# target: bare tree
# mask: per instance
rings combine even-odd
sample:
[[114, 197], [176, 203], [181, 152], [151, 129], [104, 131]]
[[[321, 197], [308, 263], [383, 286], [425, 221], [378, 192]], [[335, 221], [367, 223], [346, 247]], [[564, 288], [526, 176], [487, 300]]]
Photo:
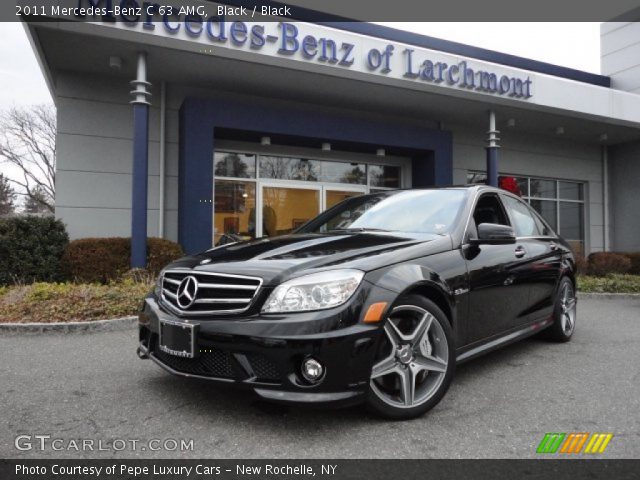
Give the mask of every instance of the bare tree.
[[56, 117], [54, 107], [49, 105], [38, 105], [29, 107], [13, 108], [5, 112], [0, 118], [0, 162], [12, 165], [18, 173], [9, 179], [20, 188], [18, 194], [27, 196], [27, 201], [32, 205], [40, 205], [47, 211], [54, 213], [56, 154]]

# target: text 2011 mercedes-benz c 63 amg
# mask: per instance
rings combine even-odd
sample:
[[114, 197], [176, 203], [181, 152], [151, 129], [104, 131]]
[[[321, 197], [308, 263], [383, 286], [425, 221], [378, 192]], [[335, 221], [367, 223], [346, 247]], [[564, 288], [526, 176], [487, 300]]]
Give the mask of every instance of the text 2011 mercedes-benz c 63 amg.
[[292, 234], [228, 244], [173, 262], [160, 273], [155, 290], [146, 299], [139, 318], [139, 357], [151, 359], [170, 373], [246, 387], [267, 400], [301, 404], [366, 404], [373, 410], [390, 418], [408, 418], [422, 414], [438, 403], [449, 387], [457, 363], [541, 331], [552, 340], [564, 342], [571, 338], [576, 323], [575, 264], [570, 248], [526, 202], [506, 191], [484, 186], [473, 186], [384, 192], [350, 198], [314, 218]]

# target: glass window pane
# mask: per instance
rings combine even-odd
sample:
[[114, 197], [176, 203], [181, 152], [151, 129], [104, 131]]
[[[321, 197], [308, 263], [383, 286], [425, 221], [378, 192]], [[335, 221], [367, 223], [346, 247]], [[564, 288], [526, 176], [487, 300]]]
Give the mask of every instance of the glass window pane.
[[[214, 189], [214, 245], [218, 244], [224, 235], [238, 235], [246, 239], [255, 238], [255, 203], [256, 187], [254, 182], [247, 182], [223, 180], [215, 180]], [[236, 241], [232, 238], [227, 240]]]
[[520, 191], [521, 196], [529, 196], [528, 187], [528, 178], [524, 177], [515, 177], [517, 183]]
[[263, 192], [263, 236], [276, 236], [290, 233], [311, 219], [318, 215], [320, 208], [320, 192], [317, 190], [293, 188], [269, 187], [264, 187]]
[[255, 155], [251, 155], [235, 153], [221, 152], [214, 152], [214, 177], [256, 178], [256, 160]]
[[531, 178], [530, 181], [530, 194], [529, 196], [533, 197], [552, 198], [556, 198], [556, 181], [552, 180], [546, 180]]
[[485, 184], [486, 182], [487, 177], [485, 173], [479, 172], [468, 172], [467, 175], [467, 184]]
[[395, 166], [390, 166], [370, 165], [369, 170], [370, 186], [376, 187], [400, 188], [400, 168]]
[[334, 206], [342, 201], [352, 197], [359, 196], [363, 194], [362, 192], [349, 191], [331, 190], [326, 190], [326, 210]]
[[264, 178], [307, 181], [318, 181], [321, 173], [321, 162], [316, 160], [312, 160], [300, 158], [294, 158], [274, 156], [261, 156], [259, 158], [260, 177]]
[[553, 201], [537, 200], [531, 200], [530, 204], [545, 220], [550, 225], [553, 230], [557, 231], [557, 202]]
[[583, 211], [583, 204], [570, 202], [560, 202], [560, 233], [565, 239], [574, 240], [583, 240], [584, 236]]
[[563, 199], [576, 200], [583, 200], [583, 184], [574, 182], [564, 182], [560, 181], [559, 184], [559, 198]]
[[518, 237], [536, 236], [541, 235], [536, 221], [529, 209], [525, 204], [511, 197], [506, 196], [502, 196], [503, 201], [512, 219], [515, 232]]
[[329, 161], [322, 161], [321, 166], [320, 181], [334, 183], [360, 184], [362, 185], [366, 184], [366, 164], [331, 162]]

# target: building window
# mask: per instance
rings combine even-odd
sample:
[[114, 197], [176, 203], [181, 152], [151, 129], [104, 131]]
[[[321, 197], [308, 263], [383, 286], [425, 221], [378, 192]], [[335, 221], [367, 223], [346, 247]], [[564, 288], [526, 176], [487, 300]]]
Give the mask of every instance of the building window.
[[[550, 226], [564, 238], [571, 246], [576, 254], [580, 256], [585, 256], [585, 214], [584, 183], [566, 180], [518, 176], [513, 176], [516, 180], [522, 197], [548, 222]], [[467, 183], [476, 184], [486, 182], [486, 174], [482, 172], [467, 172]], [[507, 176], [513, 175], [503, 174]]]
[[256, 155], [228, 152], [216, 152], [214, 155], [214, 173], [215, 177], [253, 178], [256, 177]]
[[216, 179], [214, 187], [214, 233], [213, 244], [217, 245], [225, 235], [228, 241], [236, 241], [236, 236], [246, 239], [255, 238], [256, 212], [255, 208], [256, 202], [256, 182], [248, 182]]
[[355, 162], [254, 153], [226, 151], [216, 151], [214, 155], [214, 222], [213, 245], [260, 236], [271, 236], [290, 233], [321, 212], [350, 197], [378, 191], [402, 187], [400, 166], [364, 162]]

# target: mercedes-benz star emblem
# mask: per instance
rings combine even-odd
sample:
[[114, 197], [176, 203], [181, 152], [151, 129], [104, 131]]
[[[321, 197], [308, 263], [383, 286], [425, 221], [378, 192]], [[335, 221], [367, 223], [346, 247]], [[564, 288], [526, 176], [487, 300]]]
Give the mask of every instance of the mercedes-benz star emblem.
[[198, 290], [198, 283], [196, 278], [192, 276], [186, 276], [181, 282], [176, 293], [177, 298], [176, 299], [178, 306], [182, 308], [182, 309], [186, 309], [192, 306], [196, 299], [197, 294]]

